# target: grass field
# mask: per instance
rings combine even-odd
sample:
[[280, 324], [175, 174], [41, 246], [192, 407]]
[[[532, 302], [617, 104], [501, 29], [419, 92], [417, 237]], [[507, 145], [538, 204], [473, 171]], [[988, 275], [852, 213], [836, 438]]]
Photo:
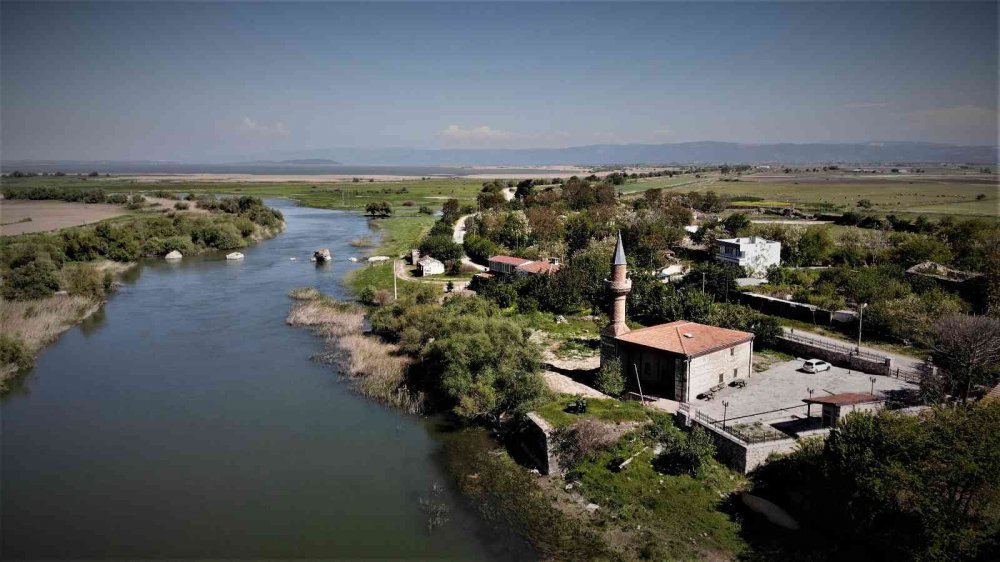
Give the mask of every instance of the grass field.
[[673, 177], [660, 177], [639, 179], [634, 182], [628, 182], [618, 187], [619, 192], [625, 194], [637, 193], [651, 189], [680, 187], [688, 185], [693, 185], [713, 180], [706, 178], [695, 178], [694, 174], [687, 174]]
[[[336, 209], [363, 210], [366, 204], [373, 201], [389, 201], [399, 214], [415, 214], [419, 207], [425, 205], [437, 210], [448, 198], [456, 198], [464, 204], [473, 204], [485, 180], [456, 178], [439, 178], [373, 182], [328, 182], [324, 183], [296, 182], [263, 183], [259, 182], [205, 182], [191, 181], [137, 182], [113, 178], [93, 178], [86, 180], [74, 177], [33, 177], [29, 178], [3, 178], [3, 187], [33, 187], [38, 186], [86, 189], [101, 188], [109, 192], [148, 192], [164, 190], [180, 193], [241, 194], [262, 197], [283, 197], [297, 200], [307, 206]], [[412, 206], [403, 204], [412, 201]]]
[[943, 179], [919, 180], [878, 179], [852, 182], [831, 180], [791, 181], [786, 182], [745, 180], [736, 182], [725, 182], [712, 180], [690, 185], [677, 187], [677, 191], [710, 191], [729, 196], [747, 196], [762, 197], [764, 201], [735, 202], [737, 206], [745, 207], [794, 205], [803, 208], [826, 208], [844, 211], [857, 209], [856, 202], [863, 199], [871, 201], [873, 211], [902, 214], [997, 216], [1000, 209], [1000, 186], [979, 181], [970, 181], [957, 177], [952, 180]]

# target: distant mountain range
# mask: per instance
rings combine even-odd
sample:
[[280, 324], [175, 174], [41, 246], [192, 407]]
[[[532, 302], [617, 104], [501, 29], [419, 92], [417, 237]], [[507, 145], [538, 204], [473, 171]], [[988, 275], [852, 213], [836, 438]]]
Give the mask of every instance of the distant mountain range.
[[618, 164], [703, 164], [736, 163], [761, 164], [773, 163], [794, 164], [839, 163], [869, 164], [876, 163], [943, 163], [996, 165], [1000, 158], [997, 146], [969, 146], [916, 142], [815, 143], [748, 144], [708, 141], [659, 144], [607, 144], [560, 148], [496, 149], [330, 148], [175, 162], [133, 161], [128, 162], [39, 161], [3, 161], [3, 171], [12, 171], [19, 165], [28, 168], [67, 165], [86, 168], [88, 164], [100, 164], [102, 169], [116, 165], [141, 166], [148, 169], [161, 165], [188, 164], [192, 165], [223, 164], [228, 167], [273, 168], [289, 167], [370, 166], [471, 166], [479, 165], [536, 166], [571, 164], [590, 166]]

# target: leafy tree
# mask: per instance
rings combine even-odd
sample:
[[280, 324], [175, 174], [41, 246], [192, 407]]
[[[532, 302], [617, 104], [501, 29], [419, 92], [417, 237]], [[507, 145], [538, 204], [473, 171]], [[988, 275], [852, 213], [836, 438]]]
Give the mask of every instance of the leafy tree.
[[369, 202], [366, 206], [366, 214], [376, 217], [387, 217], [392, 215], [394, 211], [390, 203], [384, 200], [382, 201], [375, 201]]
[[809, 227], [799, 240], [798, 248], [797, 261], [800, 265], [821, 265], [825, 264], [833, 252], [834, 244], [826, 228], [818, 227]]
[[427, 236], [420, 244], [419, 249], [422, 255], [430, 255], [441, 261], [456, 260], [462, 259], [463, 251], [462, 246], [454, 242], [450, 234]]
[[739, 235], [746, 232], [752, 225], [750, 220], [745, 214], [737, 213], [726, 218], [722, 223], [724, 228], [732, 235]]

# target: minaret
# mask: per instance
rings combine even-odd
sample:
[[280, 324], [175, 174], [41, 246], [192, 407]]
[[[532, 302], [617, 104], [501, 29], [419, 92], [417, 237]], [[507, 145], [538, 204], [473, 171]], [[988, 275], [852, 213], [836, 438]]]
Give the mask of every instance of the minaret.
[[617, 346], [615, 342], [616, 338], [630, 331], [625, 322], [626, 316], [626, 298], [631, 289], [632, 283], [627, 277], [626, 259], [621, 236], [619, 232], [615, 251], [612, 262], [611, 279], [606, 281], [613, 299], [608, 325], [601, 332], [601, 359], [602, 365], [607, 358], [617, 357]]

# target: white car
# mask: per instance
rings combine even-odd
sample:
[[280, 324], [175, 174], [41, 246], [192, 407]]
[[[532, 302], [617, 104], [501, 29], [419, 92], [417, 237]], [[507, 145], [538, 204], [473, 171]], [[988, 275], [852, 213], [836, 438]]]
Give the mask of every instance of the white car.
[[803, 371], [811, 373], [815, 373], [830, 370], [832, 365], [827, 362], [820, 360], [814, 359], [810, 359], [805, 361], [802, 367]]

